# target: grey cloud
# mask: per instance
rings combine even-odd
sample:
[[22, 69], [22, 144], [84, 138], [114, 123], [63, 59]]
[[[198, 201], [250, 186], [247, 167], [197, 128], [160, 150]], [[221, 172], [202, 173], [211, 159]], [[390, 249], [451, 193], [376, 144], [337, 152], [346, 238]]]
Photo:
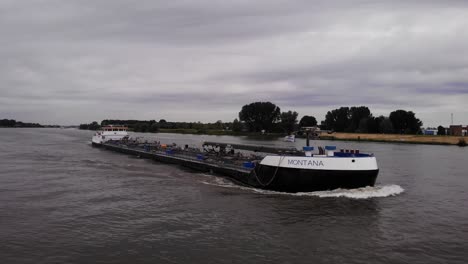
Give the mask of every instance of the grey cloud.
[[0, 1], [0, 30], [2, 34], [0, 54], [0, 113], [6, 117], [38, 122], [61, 123], [77, 123], [106, 118], [127, 118], [166, 119], [194, 121], [233, 120], [243, 104], [258, 100], [275, 102], [284, 110], [296, 110], [303, 114], [314, 114], [320, 119], [333, 107], [368, 104], [377, 114], [400, 108], [407, 108], [419, 114], [428, 126], [446, 122], [435, 118], [455, 112], [468, 117], [464, 107], [468, 94], [467, 88], [468, 78], [468, 2], [464, 1], [257, 1], [109, 1], [73, 1], [39, 0], [34, 1]]

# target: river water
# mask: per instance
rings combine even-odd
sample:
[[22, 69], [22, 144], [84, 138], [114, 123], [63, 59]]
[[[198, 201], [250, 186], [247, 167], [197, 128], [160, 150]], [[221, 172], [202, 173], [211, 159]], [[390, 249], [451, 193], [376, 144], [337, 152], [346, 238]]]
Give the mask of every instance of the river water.
[[[426, 263], [468, 263], [468, 149], [451, 146], [440, 146], [320, 141], [311, 143], [324, 145], [338, 144], [339, 148], [356, 148], [376, 155], [381, 170], [376, 187], [347, 191], [340, 190], [325, 192], [285, 194], [240, 187], [221, 177], [191, 171], [177, 166], [164, 164], [94, 148], [89, 143], [93, 132], [70, 129], [0, 129], [0, 263]], [[304, 140], [293, 143], [225, 136], [206, 136], [163, 134], [134, 134], [163, 142], [196, 145], [205, 140], [241, 143], [302, 147]]]

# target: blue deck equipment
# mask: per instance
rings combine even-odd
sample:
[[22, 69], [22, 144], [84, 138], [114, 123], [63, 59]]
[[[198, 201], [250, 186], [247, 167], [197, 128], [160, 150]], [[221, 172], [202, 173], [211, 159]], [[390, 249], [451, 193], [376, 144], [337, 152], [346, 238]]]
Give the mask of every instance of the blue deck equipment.
[[357, 158], [362, 157], [368, 157], [372, 156], [368, 154], [354, 153], [337, 152], [335, 152], [334, 155], [336, 157], [359, 157]]
[[251, 162], [243, 162], [243, 167], [251, 169], [255, 168], [255, 163]]

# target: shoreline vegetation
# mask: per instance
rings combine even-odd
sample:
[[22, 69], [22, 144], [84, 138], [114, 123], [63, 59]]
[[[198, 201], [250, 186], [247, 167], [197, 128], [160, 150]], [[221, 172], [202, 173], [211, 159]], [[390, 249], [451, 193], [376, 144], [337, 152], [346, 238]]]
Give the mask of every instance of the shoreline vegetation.
[[0, 128], [57, 128], [61, 126], [55, 125], [42, 125], [38, 123], [31, 123], [19, 121], [12, 119], [0, 119]]
[[[468, 146], [465, 137], [453, 136], [410, 135], [390, 134], [376, 134], [354, 133], [335, 132], [331, 134], [322, 134], [317, 140], [345, 141], [366, 142], [392, 143], [415, 144], [463, 146]], [[284, 137], [284, 133], [272, 133], [262, 134], [250, 132], [237, 132], [225, 130], [205, 130], [201, 131], [196, 129], [160, 129], [156, 132], [141, 132], [144, 133], [166, 133], [185, 134], [202, 135], [225, 136], [245, 136], [266, 139], [279, 138]], [[57, 128], [60, 126], [36, 126], [36, 128]], [[305, 138], [305, 136], [298, 135], [296, 138]], [[9, 127], [12, 128], [29, 128], [27, 127]], [[1, 128], [8, 128], [6, 127], [0, 127]]]
[[[418, 144], [439, 145], [455, 145], [466, 146], [466, 141], [464, 137], [454, 136], [442, 136], [420, 135], [390, 134], [351, 133], [335, 132], [331, 134], [323, 134], [316, 140], [326, 140], [368, 142], [391, 143]], [[284, 133], [275, 133], [261, 134], [249, 132], [237, 132], [221, 130], [213, 130], [199, 131], [195, 129], [160, 129], [157, 133], [196, 134], [194, 135], [240, 136], [244, 136], [264, 138], [279, 138], [284, 137]], [[296, 138], [305, 138], [305, 136], [298, 135]]]
[[[423, 123], [416, 116], [415, 112], [399, 109], [391, 112], [387, 115], [374, 116], [369, 108], [365, 106], [342, 107], [328, 111], [324, 119], [319, 123], [313, 115], [305, 115], [298, 121], [299, 114], [293, 110], [281, 111], [280, 107], [270, 102], [254, 102], [243, 106], [235, 119], [229, 123], [219, 120], [213, 123], [168, 121], [164, 119], [157, 120], [134, 120], [106, 119], [100, 122], [94, 121], [88, 124], [80, 124], [78, 129], [91, 130], [99, 130], [102, 126], [114, 125], [127, 127], [129, 131], [148, 133], [174, 133], [183, 134], [245, 136], [267, 139], [278, 138], [293, 134], [300, 138], [304, 138], [306, 133], [316, 130], [313, 134], [323, 140], [364, 141], [397, 143], [450, 145], [467, 146], [466, 139], [441, 125], [436, 128], [422, 129]], [[0, 119], [0, 127], [48, 127], [35, 123], [25, 123], [7, 119]]]
[[442, 126], [435, 127], [422, 130], [423, 122], [417, 118], [415, 112], [399, 109], [391, 112], [387, 115], [374, 116], [368, 107], [362, 106], [342, 107], [328, 111], [324, 119], [319, 123], [313, 115], [305, 115], [298, 121], [299, 114], [293, 110], [281, 111], [280, 107], [270, 102], [254, 102], [243, 106], [235, 119], [231, 122], [226, 122], [219, 120], [214, 123], [190, 122], [175, 122], [162, 119], [158, 121], [154, 120], [131, 120], [107, 119], [100, 122], [94, 121], [88, 124], [80, 124], [79, 129], [96, 130], [103, 126], [114, 125], [122, 125], [128, 127], [129, 131], [139, 132], [192, 134], [203, 135], [213, 135], [248, 136], [262, 139], [283, 137], [289, 135], [295, 135], [299, 138], [304, 138], [306, 131], [311, 132], [321, 140], [361, 141], [418, 144], [457, 145], [462, 147], [467, 145], [465, 138], [458, 136], [453, 136], [453, 131]]

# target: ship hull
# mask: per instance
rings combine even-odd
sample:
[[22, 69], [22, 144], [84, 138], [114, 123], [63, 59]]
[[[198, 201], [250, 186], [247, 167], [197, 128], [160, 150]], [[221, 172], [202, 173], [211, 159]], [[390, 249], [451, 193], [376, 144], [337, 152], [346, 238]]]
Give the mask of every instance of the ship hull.
[[[374, 157], [362, 158], [342, 158], [306, 157], [268, 156], [261, 162], [265, 164], [257, 164], [254, 169], [240, 168], [234, 168], [216, 163], [159, 152], [151, 152], [125, 147], [117, 146], [110, 144], [100, 144], [93, 142], [93, 146], [102, 147], [106, 149], [145, 158], [153, 159], [160, 162], [177, 164], [186, 167], [199, 171], [215, 173], [229, 178], [240, 184], [257, 188], [282, 192], [307, 192], [340, 189], [349, 189], [374, 186], [379, 171]], [[344, 169], [345, 165], [352, 169]], [[275, 166], [267, 164], [276, 164]], [[301, 168], [296, 166], [304, 166]]]
[[254, 187], [264, 189], [285, 192], [307, 192], [340, 189], [351, 189], [369, 186], [374, 186], [379, 170], [321, 170], [294, 168], [288, 168], [263, 165], [259, 165], [252, 172], [245, 183]]
[[91, 142], [93, 147], [102, 147], [102, 144], [101, 143], [97, 143], [93, 141]]

